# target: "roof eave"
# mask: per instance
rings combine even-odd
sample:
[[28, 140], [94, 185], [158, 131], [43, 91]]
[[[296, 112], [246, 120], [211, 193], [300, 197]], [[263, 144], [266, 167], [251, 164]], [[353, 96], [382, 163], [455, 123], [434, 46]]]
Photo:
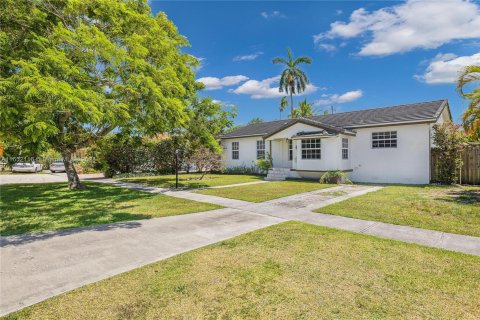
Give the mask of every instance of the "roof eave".
[[261, 133], [257, 134], [253, 134], [243, 135], [227, 136], [229, 137], [222, 136], [221, 138], [222, 140], [236, 138], [245, 138], [250, 137], [263, 136], [266, 134], [264, 133]]
[[358, 125], [346, 126], [346, 128], [351, 129], [361, 128], [372, 127], [393, 126], [398, 125], [407, 125], [414, 124], [429, 123], [436, 122], [437, 118], [426, 118], [428, 119], [423, 119], [408, 121], [387, 122], [383, 123], [367, 124], [362, 125]]

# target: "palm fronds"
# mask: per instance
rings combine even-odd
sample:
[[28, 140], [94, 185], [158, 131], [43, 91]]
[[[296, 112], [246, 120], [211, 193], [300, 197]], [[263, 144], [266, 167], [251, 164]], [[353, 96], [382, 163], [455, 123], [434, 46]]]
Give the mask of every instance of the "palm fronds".
[[277, 57], [272, 60], [272, 64], [281, 64], [286, 66], [282, 73], [280, 78], [279, 85], [279, 92], [285, 92], [290, 95], [290, 100], [291, 114], [292, 116], [294, 108], [293, 103], [293, 95], [298, 94], [305, 91], [306, 87], [309, 83], [308, 78], [304, 71], [299, 68], [298, 65], [303, 64], [311, 64], [312, 60], [311, 58], [304, 56], [299, 57], [295, 59], [292, 52], [290, 48], [287, 48], [287, 60], [281, 57]]
[[463, 126], [467, 134], [471, 137], [476, 140], [480, 140], [480, 88], [478, 86], [469, 92], [465, 92], [465, 87], [469, 84], [480, 83], [480, 66], [472, 65], [465, 68], [460, 75], [457, 84], [457, 90], [461, 96], [471, 101], [462, 116]]

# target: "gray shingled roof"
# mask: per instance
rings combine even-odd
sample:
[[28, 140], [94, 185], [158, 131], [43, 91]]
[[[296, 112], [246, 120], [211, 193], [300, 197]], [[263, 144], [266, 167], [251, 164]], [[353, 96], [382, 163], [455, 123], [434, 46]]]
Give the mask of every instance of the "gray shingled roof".
[[[438, 100], [436, 101], [424, 102], [371, 109], [325, 115], [310, 117], [310, 119], [323, 124], [341, 129], [352, 129], [362, 126], [411, 121], [432, 121], [440, 115], [445, 106], [448, 106], [448, 100]], [[247, 136], [261, 136], [268, 135], [297, 120], [295, 119], [281, 120], [247, 125], [222, 136], [222, 138], [229, 138]]]

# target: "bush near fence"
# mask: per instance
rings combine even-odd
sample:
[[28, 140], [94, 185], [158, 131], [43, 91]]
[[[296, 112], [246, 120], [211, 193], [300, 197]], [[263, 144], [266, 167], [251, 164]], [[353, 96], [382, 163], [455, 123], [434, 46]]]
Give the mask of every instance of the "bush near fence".
[[[464, 147], [462, 154], [462, 166], [459, 172], [458, 177], [458, 183], [465, 184], [469, 184], [476, 185], [480, 184], [480, 143], [467, 143]], [[431, 154], [431, 178], [432, 182], [438, 182], [438, 169], [439, 165], [438, 161], [438, 157], [433, 151]]]

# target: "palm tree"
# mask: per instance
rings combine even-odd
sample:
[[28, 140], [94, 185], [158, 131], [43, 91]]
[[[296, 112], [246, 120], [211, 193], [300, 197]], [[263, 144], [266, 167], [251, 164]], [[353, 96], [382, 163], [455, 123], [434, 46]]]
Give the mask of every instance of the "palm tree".
[[464, 87], [468, 84], [476, 83], [480, 82], [480, 66], [474, 65], [470, 66], [467, 66], [460, 75], [458, 81], [457, 85], [457, 89], [460, 95], [465, 98], [471, 100], [469, 105], [463, 114], [462, 119], [464, 128], [468, 135], [477, 140], [480, 139], [480, 88], [478, 86], [469, 92], [464, 92]]
[[290, 95], [290, 100], [291, 114], [292, 116], [294, 108], [293, 101], [293, 94], [298, 94], [304, 91], [309, 81], [306, 74], [299, 67], [300, 64], [311, 64], [312, 61], [311, 58], [304, 56], [299, 57], [295, 59], [289, 47], [287, 51], [288, 58], [277, 57], [272, 60], [273, 64], [282, 64], [286, 66], [281, 75], [279, 86], [279, 92], [285, 92]]
[[282, 97], [281, 101], [280, 102], [279, 108], [280, 114], [280, 121], [281, 119], [283, 110], [284, 112], [288, 104], [287, 97]]
[[312, 104], [306, 101], [308, 100], [305, 99], [299, 103], [299, 106], [297, 110], [296, 108], [291, 116], [291, 118], [309, 117], [315, 115], [315, 112], [312, 107]]

